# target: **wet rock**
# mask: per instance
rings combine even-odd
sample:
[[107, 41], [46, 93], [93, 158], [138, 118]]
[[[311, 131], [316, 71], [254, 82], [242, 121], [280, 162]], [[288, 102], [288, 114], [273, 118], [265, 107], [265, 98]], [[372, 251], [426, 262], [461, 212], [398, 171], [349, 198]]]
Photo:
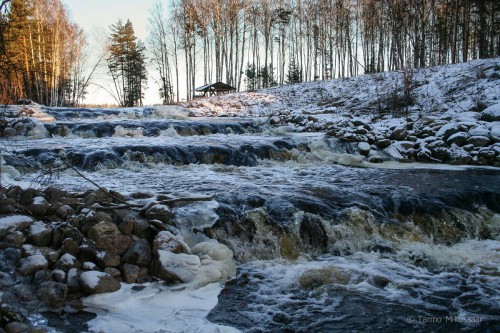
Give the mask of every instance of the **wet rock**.
[[29, 236], [28, 238], [33, 245], [43, 247], [50, 245], [52, 241], [52, 227], [44, 222], [38, 221], [32, 224], [29, 229]]
[[19, 272], [25, 275], [32, 275], [36, 273], [38, 271], [43, 270], [47, 268], [49, 263], [48, 262], [46, 258], [42, 255], [38, 254], [39, 255], [33, 255], [26, 258], [22, 259], [20, 263]]
[[490, 143], [490, 139], [488, 137], [484, 136], [471, 136], [467, 141], [468, 144], [471, 144], [475, 146], [476, 147], [483, 147], [489, 144]]
[[162, 231], [157, 234], [154, 240], [153, 245], [153, 251], [155, 254], [158, 250], [162, 250], [174, 253], [185, 253], [190, 254], [191, 252], [188, 245], [179, 237], [175, 235], [168, 231]]
[[373, 163], [383, 163], [383, 158], [378, 155], [373, 155], [368, 158], [368, 162]]
[[371, 276], [369, 280], [369, 283], [379, 288], [383, 288], [387, 286], [391, 281], [387, 278], [383, 276], [375, 275], [373, 276]]
[[144, 266], [142, 267], [148, 266], [151, 260], [151, 248], [147, 240], [141, 239], [132, 244], [132, 245], [123, 256], [122, 259], [123, 262], [139, 266]]
[[277, 125], [281, 123], [281, 118], [277, 116], [274, 116], [269, 119], [269, 124], [272, 125]]
[[58, 308], [64, 305], [68, 292], [68, 285], [58, 282], [49, 281], [41, 284], [38, 290], [37, 295], [40, 300], [47, 305], [53, 307]]
[[119, 290], [121, 286], [120, 282], [108, 274], [103, 272], [93, 271], [89, 271], [81, 273], [80, 278], [81, 287], [86, 293], [91, 294], [98, 294], [112, 292]]
[[155, 219], [159, 220], [164, 223], [168, 224], [170, 221], [172, 217], [172, 213], [169, 207], [165, 205], [160, 204], [156, 204], [146, 210], [145, 214], [145, 218], [146, 217], [150, 219]]
[[463, 132], [459, 132], [450, 136], [447, 140], [447, 144], [452, 145], [450, 144], [455, 144], [460, 147], [465, 145], [469, 136], [467, 133]]
[[194, 255], [190, 255], [182, 253], [178, 254], [160, 250], [158, 253], [158, 257], [151, 263], [150, 270], [152, 275], [168, 282], [178, 282], [178, 281], [186, 283], [194, 280], [201, 269], [201, 263], [199, 257]]
[[326, 284], [330, 284], [335, 283], [344, 285], [348, 283], [350, 279], [350, 275], [333, 266], [317, 269], [311, 269], [306, 271], [300, 276], [298, 281], [299, 285], [302, 289], [309, 290], [315, 289], [322, 286]]
[[130, 264], [124, 264], [123, 267], [123, 273], [125, 280], [126, 283], [136, 283], [139, 277], [140, 271], [140, 270], [139, 266]]

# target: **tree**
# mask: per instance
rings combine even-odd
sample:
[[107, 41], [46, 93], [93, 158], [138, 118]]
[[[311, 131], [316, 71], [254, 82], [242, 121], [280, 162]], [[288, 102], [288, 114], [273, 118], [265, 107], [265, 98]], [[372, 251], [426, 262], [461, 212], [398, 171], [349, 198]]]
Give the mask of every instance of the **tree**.
[[109, 38], [107, 64], [109, 72], [112, 78], [114, 89], [108, 91], [120, 106], [127, 107], [142, 105], [143, 89], [147, 81], [147, 75], [145, 63], [145, 46], [136, 38], [132, 24], [129, 19], [124, 25], [121, 19], [117, 23], [111, 26], [111, 34]]

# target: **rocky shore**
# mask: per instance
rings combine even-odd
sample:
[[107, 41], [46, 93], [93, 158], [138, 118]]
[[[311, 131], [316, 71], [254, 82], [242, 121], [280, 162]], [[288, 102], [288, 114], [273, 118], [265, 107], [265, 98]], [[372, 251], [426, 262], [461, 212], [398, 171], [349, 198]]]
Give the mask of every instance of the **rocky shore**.
[[213, 282], [222, 282], [234, 276], [236, 270], [232, 251], [217, 242], [203, 242], [190, 246], [183, 241], [179, 230], [173, 221], [173, 207], [185, 201], [204, 200], [208, 198], [174, 198], [137, 194], [125, 197], [116, 192], [103, 189], [81, 193], [69, 193], [55, 188], [41, 189], [1, 188], [0, 197], [0, 319], [0, 332], [47, 332], [47, 327], [37, 322], [37, 313], [49, 313], [58, 318], [81, 311], [85, 308], [81, 298], [87, 295], [112, 292], [120, 289], [123, 283], [139, 285], [154, 281], [163, 281], [169, 284], [186, 284], [201, 286]]

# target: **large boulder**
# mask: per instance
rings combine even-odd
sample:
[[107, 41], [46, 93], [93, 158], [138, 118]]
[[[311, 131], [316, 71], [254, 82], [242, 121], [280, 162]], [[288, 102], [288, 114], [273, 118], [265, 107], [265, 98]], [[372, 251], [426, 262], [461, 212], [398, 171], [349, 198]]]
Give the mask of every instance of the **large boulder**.
[[122, 235], [106, 235], [99, 237], [96, 243], [96, 248], [99, 250], [112, 252], [121, 255], [131, 246], [132, 240], [130, 236]]
[[158, 256], [152, 263], [150, 269], [152, 275], [168, 282], [182, 282], [186, 283], [194, 280], [201, 269], [201, 264], [199, 256], [181, 253], [177, 254], [161, 250], [158, 251]]
[[446, 142], [450, 145], [452, 144], [456, 144], [457, 146], [461, 146], [465, 145], [469, 136], [467, 133], [463, 132], [459, 132], [452, 135], [448, 138]]
[[475, 146], [476, 147], [483, 147], [489, 144], [490, 143], [490, 139], [488, 137], [484, 136], [471, 136], [467, 141], [468, 144], [471, 144]]
[[121, 283], [108, 274], [104, 272], [94, 271], [87, 271], [80, 274], [80, 280], [81, 286], [84, 291], [89, 294], [98, 294], [112, 292], [119, 290], [121, 287]]
[[444, 125], [436, 132], [435, 136], [437, 137], [441, 137], [445, 140], [446, 140], [452, 135], [456, 133], [460, 132], [459, 125], [456, 123], [449, 123]]
[[172, 213], [169, 207], [165, 205], [161, 204], [156, 204], [152, 206], [145, 212], [145, 216], [150, 219], [155, 219], [159, 220], [164, 223], [168, 224], [170, 221], [172, 217]]
[[114, 223], [110, 222], [103, 221], [91, 227], [88, 231], [88, 237], [97, 242], [102, 236], [115, 235], [120, 235], [120, 231], [119, 231], [117, 226]]

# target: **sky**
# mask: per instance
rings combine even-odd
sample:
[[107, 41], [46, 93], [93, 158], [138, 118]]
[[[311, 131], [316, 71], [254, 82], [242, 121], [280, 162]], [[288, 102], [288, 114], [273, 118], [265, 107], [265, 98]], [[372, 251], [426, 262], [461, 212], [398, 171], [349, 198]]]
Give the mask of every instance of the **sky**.
[[[92, 39], [92, 32], [99, 28], [103, 28], [109, 31], [109, 27], [117, 22], [121, 18], [124, 22], [129, 18], [134, 27], [135, 33], [138, 38], [145, 41], [147, 34], [147, 23], [150, 9], [157, 0], [62, 0], [69, 12], [73, 22], [78, 24], [84, 30], [88, 37], [88, 39]], [[89, 89], [85, 103], [113, 103], [114, 101], [110, 96], [99, 88], [95, 87]], [[160, 103], [160, 99], [157, 92], [158, 88], [152, 78], [148, 79], [148, 89], [145, 94], [145, 104], [151, 104]], [[93, 41], [89, 40], [90, 44]]]

